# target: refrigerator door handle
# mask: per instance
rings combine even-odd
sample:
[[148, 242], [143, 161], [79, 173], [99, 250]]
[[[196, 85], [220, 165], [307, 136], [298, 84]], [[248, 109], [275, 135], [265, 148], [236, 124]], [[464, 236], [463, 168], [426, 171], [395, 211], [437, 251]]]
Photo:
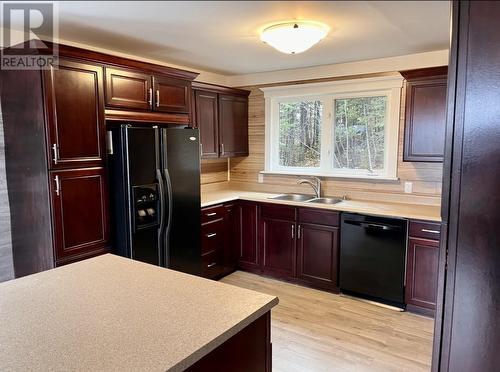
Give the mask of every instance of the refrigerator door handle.
[[165, 248], [166, 246], [165, 253], [166, 251], [165, 260], [165, 264], [168, 269], [170, 266], [169, 245], [169, 240], [170, 232], [172, 224], [172, 189], [170, 176], [169, 172], [167, 168], [164, 169], [164, 174], [166, 186], [166, 190], [168, 203], [168, 217], [164, 237], [165, 235]]
[[[160, 221], [158, 232], [158, 247], [162, 247], [162, 240], [163, 232], [165, 225], [165, 198], [164, 193], [165, 193], [163, 181], [160, 168], [156, 170], [157, 179], [159, 187], [160, 203]], [[161, 251], [160, 248], [159, 251]]]

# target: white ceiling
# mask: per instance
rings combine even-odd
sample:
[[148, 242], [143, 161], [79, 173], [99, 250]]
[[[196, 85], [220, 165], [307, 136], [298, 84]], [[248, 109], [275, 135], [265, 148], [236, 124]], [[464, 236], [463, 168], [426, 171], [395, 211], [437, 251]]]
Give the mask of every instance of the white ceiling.
[[[60, 39], [115, 51], [225, 74], [244, 74], [330, 64], [418, 53], [449, 48], [449, 17], [450, 5], [448, 1], [161, 1], [124, 1], [120, 2], [66, 1], [59, 4]], [[329, 25], [331, 31], [325, 39], [308, 51], [298, 55], [284, 55], [259, 41], [259, 30], [270, 23], [294, 19], [307, 19], [320, 21]]]

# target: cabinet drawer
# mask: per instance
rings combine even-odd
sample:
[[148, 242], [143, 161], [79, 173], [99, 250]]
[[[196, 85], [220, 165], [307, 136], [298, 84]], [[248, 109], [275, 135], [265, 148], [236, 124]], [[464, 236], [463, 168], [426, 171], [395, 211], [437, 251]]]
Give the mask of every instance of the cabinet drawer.
[[221, 248], [216, 250], [212, 251], [202, 255], [202, 269], [201, 271], [203, 276], [207, 278], [212, 278], [216, 277], [222, 273], [224, 269], [223, 264], [222, 256], [222, 252]]
[[218, 249], [222, 249], [224, 240], [223, 237], [224, 224], [224, 220], [220, 219], [215, 221], [207, 223], [202, 226], [202, 254]]
[[204, 223], [217, 220], [223, 218], [224, 214], [224, 209], [223, 205], [216, 205], [211, 207], [203, 208], [201, 211], [201, 222]]
[[324, 225], [331, 226], [335, 226], [333, 227], [339, 226], [339, 213], [337, 212], [321, 210], [322, 209], [302, 208], [298, 208], [298, 219], [299, 223], [308, 223]]
[[441, 225], [440, 223], [423, 221], [410, 221], [409, 228], [409, 236], [414, 237], [427, 239], [438, 240], [440, 239], [440, 231]]
[[286, 220], [291, 220], [291, 221], [295, 220], [295, 209], [296, 208], [282, 205], [268, 204], [263, 204], [261, 207], [261, 218], [268, 218]]

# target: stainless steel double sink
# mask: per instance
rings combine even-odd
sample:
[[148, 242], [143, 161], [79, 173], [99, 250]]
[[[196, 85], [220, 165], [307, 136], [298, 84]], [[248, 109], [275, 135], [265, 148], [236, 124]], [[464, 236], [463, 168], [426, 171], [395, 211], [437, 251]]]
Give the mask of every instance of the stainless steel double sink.
[[277, 196], [271, 197], [268, 199], [288, 201], [301, 202], [309, 203], [324, 204], [335, 204], [343, 201], [343, 199], [337, 198], [325, 198], [327, 197], [318, 198], [314, 195], [304, 194], [295, 194], [292, 193], [288, 194], [282, 194]]

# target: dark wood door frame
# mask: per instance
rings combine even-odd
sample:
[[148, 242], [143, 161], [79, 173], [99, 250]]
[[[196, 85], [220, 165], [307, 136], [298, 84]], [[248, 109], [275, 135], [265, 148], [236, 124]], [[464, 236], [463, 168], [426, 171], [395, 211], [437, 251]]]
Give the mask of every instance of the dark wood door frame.
[[500, 338], [498, 295], [500, 288], [500, 252], [498, 248], [500, 215], [498, 211], [500, 178], [500, 156], [498, 150], [500, 131], [498, 123], [500, 116], [500, 81], [498, 74], [500, 55], [499, 51], [500, 39], [497, 32], [497, 21], [500, 14], [500, 3], [493, 1], [454, 1], [452, 16], [452, 42], [448, 80], [448, 106], [442, 200], [443, 229], [440, 250], [440, 262], [432, 371], [496, 371], [500, 362], [500, 355], [497, 350]]

